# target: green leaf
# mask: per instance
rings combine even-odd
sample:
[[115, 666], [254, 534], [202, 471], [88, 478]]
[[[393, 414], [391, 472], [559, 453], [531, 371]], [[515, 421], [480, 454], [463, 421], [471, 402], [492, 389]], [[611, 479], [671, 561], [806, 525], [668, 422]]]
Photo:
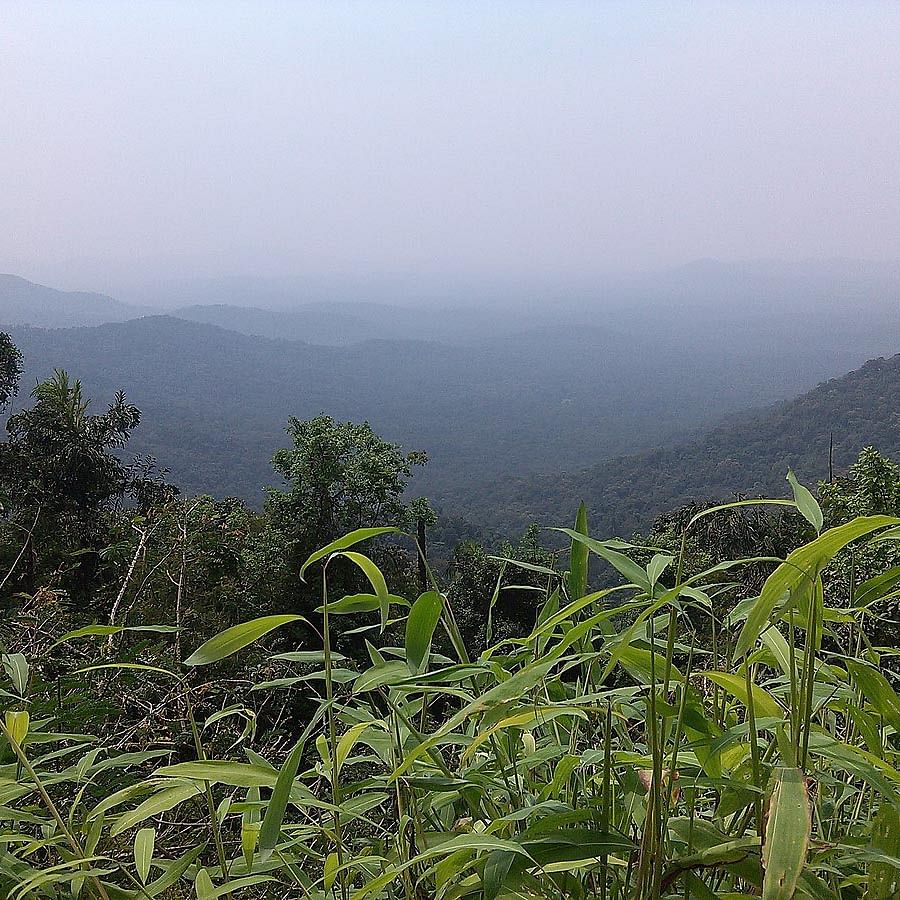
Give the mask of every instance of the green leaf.
[[661, 553], [656, 553], [651, 559], [647, 567], [647, 573], [652, 584], [656, 584], [663, 573], [674, 561], [674, 557], [670, 555]]
[[544, 680], [552, 668], [558, 663], [555, 658], [533, 663], [518, 671], [508, 679], [494, 686], [469, 703], [448, 719], [423, 742], [409, 750], [390, 778], [396, 779], [410, 768], [416, 760], [436, 746], [444, 737], [473, 716], [497, 705], [521, 698]]
[[439, 593], [430, 591], [420, 595], [411, 608], [407, 619], [405, 644], [407, 661], [413, 672], [417, 673], [421, 670], [429, 652], [434, 632], [439, 621], [443, 607], [443, 599]]
[[594, 860], [604, 854], [627, 854], [635, 849], [633, 843], [623, 836], [591, 828], [575, 827], [562, 827], [554, 828], [544, 823], [557, 817], [548, 815], [544, 820], [529, 828], [522, 840], [522, 845], [539, 865], [550, 865], [565, 862], [575, 863], [587, 860]]
[[259, 618], [233, 626], [218, 634], [201, 645], [184, 663], [188, 666], [201, 666], [222, 660], [256, 641], [273, 630], [285, 624], [303, 619], [300, 615], [273, 615]]
[[488, 854], [485, 862], [482, 881], [483, 885], [483, 894], [484, 900], [496, 900], [501, 890], [512, 865], [516, 858], [516, 854], [507, 850], [494, 850]]
[[[720, 686], [746, 706], [748, 702], [748, 695], [746, 685], [746, 680], [742, 677], [734, 674], [716, 671], [708, 671], [700, 674], [704, 677]], [[754, 713], [757, 719], [765, 717], [782, 719], [784, 715], [783, 710], [774, 698], [762, 688], [754, 684], [752, 690]]]
[[30, 719], [29, 711], [23, 710], [18, 711], [10, 710], [5, 711], [5, 726], [10, 736], [15, 743], [21, 746], [29, 731]]
[[801, 771], [795, 768], [779, 768], [773, 777], [774, 785], [770, 801], [762, 854], [764, 872], [762, 896], [763, 900], [791, 900], [794, 896], [806, 859], [811, 833], [811, 816], [806, 781]]
[[900, 734], [900, 698], [887, 680], [880, 672], [869, 666], [854, 660], [847, 660], [846, 664], [849, 672], [860, 691], [872, 705], [876, 712], [892, 725], [896, 731]]
[[155, 844], [156, 832], [153, 827], [146, 827], [139, 830], [135, 836], [134, 845], [134, 857], [136, 869], [142, 883], [146, 884], [152, 862]]
[[[649, 650], [631, 645], [617, 647], [616, 660], [638, 683], [649, 684], [654, 671], [657, 680], [661, 681], [666, 668], [665, 657], [659, 653], [653, 653]], [[683, 677], [680, 671], [674, 665], [670, 665], [670, 678], [676, 681], [682, 681]]]
[[[188, 869], [205, 850], [207, 845], [201, 843], [187, 851], [183, 856], [173, 862], [164, 865], [165, 870], [163, 874], [150, 884], [146, 889], [146, 893], [151, 897], [165, 896], [164, 892], [177, 883]], [[161, 864], [158, 859], [157, 864]]]
[[[379, 609], [382, 603], [381, 599], [376, 594], [366, 593], [359, 593], [345, 596], [328, 603], [328, 612], [332, 615], [347, 615], [370, 612]], [[320, 613], [324, 611], [324, 606], [319, 606], [316, 611]]]
[[206, 868], [201, 868], [197, 874], [194, 884], [197, 900], [216, 900], [216, 891], [208, 872]]
[[278, 843], [282, 825], [303, 751], [303, 741], [298, 741], [292, 750], [279, 774], [265, 813], [259, 835], [258, 845], [262, 862], [268, 860]]
[[852, 605], [857, 609], [871, 604], [892, 591], [900, 582], [900, 566], [896, 566], [871, 578], [859, 586], [854, 592]]
[[371, 667], [360, 675], [356, 680], [353, 686], [353, 693], [357, 694], [374, 690], [382, 686], [395, 683], [409, 677], [411, 673], [406, 662], [395, 660], [381, 665]]
[[11, 653], [9, 654], [4, 654], [2, 658], [3, 667], [12, 682], [15, 689], [20, 697], [24, 698], [27, 689], [29, 672], [29, 667], [25, 656], [21, 653]]
[[573, 540], [580, 543], [610, 563], [627, 581], [649, 593], [651, 588], [646, 571], [638, 564], [625, 555], [610, 548], [601, 542], [590, 538], [572, 529], [564, 528], [555, 529], [567, 535]]
[[335, 761], [338, 774], [340, 772], [354, 746], [363, 732], [374, 723], [366, 721], [357, 723], [341, 736], [338, 742]]
[[252, 870], [252, 865], [260, 829], [258, 804], [260, 800], [260, 791], [258, 787], [252, 787], [247, 790], [247, 805], [242, 815], [241, 828], [241, 843], [242, 853], [248, 871]]
[[110, 836], [114, 837], [146, 819], [168, 811], [183, 802], [192, 798], [201, 792], [202, 786], [195, 784], [178, 784], [163, 790], [146, 799], [136, 808], [122, 815], [110, 832]]
[[301, 568], [300, 577], [303, 581], [305, 572], [310, 565], [336, 552], [345, 550], [363, 541], [382, 535], [390, 533], [401, 534], [401, 530], [394, 527], [375, 527], [358, 529], [343, 536], [311, 554]]
[[386, 582], [383, 574], [374, 562], [366, 556], [356, 552], [346, 551], [334, 555], [349, 559], [361, 569], [366, 576], [373, 588], [377, 597], [385, 599], [389, 596]]
[[791, 658], [790, 649], [784, 636], [780, 633], [776, 627], [771, 627], [763, 631], [759, 638], [772, 655], [777, 665], [786, 676], [790, 677], [791, 673]]
[[182, 778], [212, 783], [222, 783], [237, 787], [273, 787], [277, 779], [277, 770], [260, 765], [219, 760], [206, 760], [180, 763], [160, 768], [155, 774], [161, 777]]
[[[884, 802], [874, 821], [872, 831], [872, 848], [888, 857], [896, 859], [900, 858], [900, 814], [895, 806], [889, 802]], [[869, 900], [886, 900], [900, 895], [900, 868], [886, 860], [872, 861], [869, 865], [869, 884], [865, 897]]]
[[83, 637], [101, 637], [110, 636], [126, 632], [143, 632], [169, 634], [177, 632], [178, 628], [174, 626], [155, 625], [137, 626], [90, 625], [66, 633], [51, 645], [51, 650], [64, 643]]
[[787, 480], [791, 486], [798, 511], [815, 529], [817, 533], [821, 532], [824, 522], [824, 518], [821, 508], [812, 494], [806, 487], [799, 483], [793, 471], [789, 469], [787, 475]]
[[487, 834], [467, 833], [452, 838], [422, 852], [413, 858], [399, 865], [389, 867], [386, 871], [374, 878], [369, 879], [366, 884], [351, 895], [351, 900], [362, 900], [367, 897], [380, 894], [386, 886], [390, 884], [407, 870], [422, 863], [436, 858], [447, 857], [459, 851], [467, 851], [474, 854], [480, 851], [489, 852], [496, 850], [505, 850], [531, 861], [528, 853], [519, 844], [512, 841], [500, 839]]
[[334, 885], [338, 871], [339, 863], [339, 858], [337, 853], [333, 851], [326, 856], [323, 868], [323, 884], [326, 891], [330, 891]]
[[752, 606], [738, 638], [733, 658], [738, 659], [744, 656], [756, 641], [778, 603], [792, 590], [797, 588], [804, 579], [813, 578], [828, 564], [837, 552], [855, 540], [887, 526], [898, 524], [900, 519], [888, 516], [871, 516], [857, 518], [846, 524], [830, 529], [811, 542], [791, 552], [785, 561], [767, 578], [761, 593]]
[[[567, 583], [568, 598], [573, 601], [579, 599], [585, 595], [587, 587], [589, 548], [580, 541], [573, 538], [570, 545], [570, 568]], [[583, 536], [588, 536], [587, 508], [582, 501], [577, 512], [574, 530]]]

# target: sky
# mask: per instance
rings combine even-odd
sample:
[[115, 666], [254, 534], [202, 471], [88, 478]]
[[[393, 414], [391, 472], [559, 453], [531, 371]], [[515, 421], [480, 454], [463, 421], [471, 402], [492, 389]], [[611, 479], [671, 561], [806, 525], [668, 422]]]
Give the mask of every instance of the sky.
[[900, 4], [884, 2], [687, 3], [464, 0], [321, 2], [51, 2], [0, 0], [0, 269], [72, 288], [126, 276], [216, 277], [237, 275], [492, 280], [590, 279], [599, 273], [673, 266], [695, 259], [897, 259], [900, 235]]

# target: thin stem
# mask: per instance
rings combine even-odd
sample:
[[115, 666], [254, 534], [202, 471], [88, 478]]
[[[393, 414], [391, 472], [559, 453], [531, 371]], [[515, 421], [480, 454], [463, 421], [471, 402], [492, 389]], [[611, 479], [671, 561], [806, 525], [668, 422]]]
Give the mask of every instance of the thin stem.
[[[4, 721], [0, 719], [0, 730], [11, 746], [22, 768], [33, 782], [43, 802], [75, 853], [82, 859], [85, 855], [84, 851], [74, 834], [70, 831], [53, 801], [46, 790], [40, 777], [36, 771], [31, 765], [22, 747], [9, 730]], [[100, 897], [104, 900], [109, 900], [108, 894], [99, 877], [91, 875], [90, 879]]]

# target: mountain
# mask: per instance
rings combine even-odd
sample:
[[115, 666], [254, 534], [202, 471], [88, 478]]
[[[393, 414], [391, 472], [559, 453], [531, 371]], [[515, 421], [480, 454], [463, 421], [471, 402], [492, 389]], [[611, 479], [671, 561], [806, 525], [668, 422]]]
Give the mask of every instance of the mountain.
[[30, 325], [54, 328], [64, 328], [83, 325], [95, 325], [108, 322], [122, 321], [142, 315], [144, 310], [120, 302], [103, 294], [80, 292], [65, 292], [33, 283], [15, 275], [0, 274], [0, 325], [7, 327], [18, 325]]
[[257, 337], [167, 316], [149, 316], [118, 323], [70, 329], [12, 328], [13, 337], [25, 355], [25, 387], [61, 366], [84, 381], [87, 395], [102, 399], [121, 387], [145, 413], [129, 449], [154, 454], [185, 490], [259, 498], [261, 487], [271, 480], [270, 456], [284, 441], [284, 426], [289, 416], [308, 418], [324, 412], [338, 419], [369, 420], [377, 431], [411, 449], [426, 449], [432, 461], [413, 487], [438, 499], [453, 498], [461, 509], [484, 494], [479, 480], [562, 471], [655, 445], [714, 423], [727, 413], [807, 387], [825, 363], [799, 347], [793, 357], [761, 359], [757, 350], [734, 357], [715, 348], [688, 353], [661, 345], [656, 335], [626, 336], [598, 326], [543, 328], [463, 346], [420, 341], [368, 341], [341, 348]]
[[[150, 316], [101, 295], [68, 294], [9, 277], [0, 282], [0, 327], [10, 330], [25, 355], [24, 388], [61, 366], [83, 380], [88, 395], [102, 400], [121, 387], [145, 413], [128, 451], [153, 454], [185, 491], [242, 496], [256, 502], [272, 476], [270, 454], [285, 443], [285, 421], [326, 413], [338, 419], [367, 420], [386, 438], [429, 453], [432, 461], [411, 486], [455, 514], [461, 514], [507, 533], [532, 521], [568, 521], [580, 498], [590, 501], [596, 526], [626, 533], [678, 501], [744, 490], [781, 490], [788, 461], [803, 475], [827, 457], [821, 430], [805, 443], [791, 432], [803, 418], [786, 418], [771, 429], [772, 408], [735, 417], [703, 436], [726, 416], [797, 396], [823, 381], [900, 348], [900, 328], [893, 269], [813, 273], [698, 263], [678, 273], [629, 283], [633, 304], [610, 297], [608, 306], [544, 305], [519, 310], [397, 307], [389, 304], [311, 303], [289, 310], [219, 305], [182, 308], [177, 316]], [[811, 416], [835, 432], [839, 454], [877, 440], [888, 417], [877, 421], [864, 394]], [[49, 328], [10, 324], [26, 313], [30, 322], [75, 315], [119, 318], [99, 325]]]
[[169, 314], [185, 320], [215, 325], [248, 335], [334, 346], [345, 346], [369, 340], [411, 340], [458, 344], [478, 342], [488, 335], [500, 335], [510, 332], [510, 317], [504, 312], [462, 307], [433, 308], [423, 307], [412, 308], [378, 303], [331, 302], [301, 304], [290, 309], [271, 309], [224, 304], [192, 305], [176, 308]]
[[487, 480], [447, 500], [452, 505], [468, 501], [467, 513], [489, 530], [509, 535], [533, 522], [554, 523], [569, 521], [582, 499], [587, 505], [593, 533], [626, 535], [649, 526], [656, 515], [692, 501], [707, 502], [731, 498], [739, 492], [751, 496], [783, 497], [787, 492], [785, 478], [788, 468], [793, 468], [801, 481], [811, 485], [829, 475], [829, 453], [832, 440], [835, 472], [852, 464], [862, 446], [872, 445], [889, 456], [900, 457], [900, 354], [869, 361], [858, 370], [828, 381], [792, 401], [734, 416], [697, 439], [609, 460], [570, 474]]
[[284, 441], [283, 429], [289, 416], [310, 417], [325, 412], [339, 419], [369, 420], [377, 431], [411, 449], [426, 449], [433, 459], [416, 488], [437, 493], [481, 475], [540, 472], [649, 445], [741, 404], [743, 392], [709, 389], [710, 374], [694, 363], [686, 373], [674, 357], [647, 362], [648, 353], [600, 330], [512, 335], [496, 346], [465, 347], [417, 341], [367, 341], [348, 347], [328, 347], [249, 336], [212, 326], [159, 315], [89, 328], [62, 329], [12, 328], [12, 336], [25, 355], [25, 387], [61, 366], [84, 381], [87, 394], [102, 399], [121, 387], [145, 413], [131, 448], [155, 454], [186, 490], [259, 497], [259, 488], [271, 479], [270, 456]]

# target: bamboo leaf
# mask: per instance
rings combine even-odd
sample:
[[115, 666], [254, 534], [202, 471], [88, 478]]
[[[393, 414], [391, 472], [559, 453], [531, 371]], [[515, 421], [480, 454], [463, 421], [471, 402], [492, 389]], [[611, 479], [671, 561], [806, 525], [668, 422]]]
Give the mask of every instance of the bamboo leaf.
[[153, 857], [156, 834], [155, 828], [147, 827], [139, 830], [135, 836], [134, 843], [134, 857], [136, 870], [142, 883], [146, 885]]
[[27, 689], [29, 673], [29, 667], [26, 657], [21, 653], [11, 653], [2, 655], [2, 661], [3, 667], [12, 682], [15, 689], [20, 697], [24, 698]]
[[443, 607], [443, 599], [439, 593], [430, 591], [420, 595], [411, 608], [407, 619], [406, 630], [406, 656], [410, 669], [415, 673], [420, 672], [427, 657], [435, 629], [439, 621]]
[[232, 762], [221, 760], [208, 760], [179, 763], [159, 769], [155, 774], [161, 777], [176, 778], [227, 784], [232, 786], [245, 788], [258, 787], [274, 787], [278, 776], [277, 770], [257, 764]]
[[260, 790], [257, 786], [247, 789], [247, 806], [242, 815], [241, 828], [241, 843], [242, 853], [248, 871], [252, 869], [253, 862], [260, 829], [258, 805], [260, 801]]
[[811, 831], [811, 816], [805, 776], [797, 768], [780, 768], [774, 776], [774, 785], [770, 801], [762, 857], [764, 872], [762, 896], [763, 900], [789, 900], [793, 897], [806, 861]]
[[484, 900], [496, 900], [501, 890], [512, 865], [516, 858], [516, 854], [508, 850], [494, 850], [488, 854], [485, 862], [482, 880]]
[[323, 884], [326, 891], [330, 891], [335, 883], [339, 864], [339, 858], [337, 853], [332, 851], [325, 858], [323, 869]]
[[567, 535], [573, 540], [580, 543], [608, 562], [630, 583], [649, 593], [651, 588], [646, 571], [627, 556], [610, 548], [601, 542], [590, 538], [572, 529], [564, 528], [555, 529]]
[[303, 741], [298, 741], [292, 750], [278, 776], [268, 804], [259, 834], [258, 844], [260, 857], [263, 862], [268, 860], [278, 843], [284, 818], [303, 750]]
[[739, 635], [734, 654], [736, 660], [744, 656], [757, 640], [777, 605], [790, 591], [797, 588], [804, 579], [813, 578], [828, 564], [837, 552], [852, 542], [875, 531], [900, 522], [897, 518], [886, 516], [860, 517], [843, 525], [830, 529], [811, 542], [793, 551], [781, 565], [767, 578], [760, 595], [753, 604]]
[[900, 566], [895, 566], [871, 578], [859, 586], [854, 592], [852, 605], [856, 608], [864, 607], [880, 599], [889, 593], [900, 584]]
[[304, 617], [297, 615], [276, 615], [263, 617], [239, 624], [227, 629], [205, 642], [183, 663], [192, 667], [205, 665], [222, 660], [256, 641], [273, 630], [291, 622], [299, 621]]
[[365, 555], [351, 551], [344, 551], [334, 555], [343, 557], [348, 559], [358, 566], [366, 576], [373, 588], [377, 597], [381, 599], [386, 599], [389, 595], [386, 582], [383, 574], [374, 562]]
[[[745, 678], [729, 673], [714, 671], [701, 672], [702, 676], [717, 684], [741, 702], [745, 707], [748, 703], [748, 696]], [[785, 716], [782, 708], [772, 696], [762, 688], [754, 684], [751, 690], [756, 718], [764, 717], [781, 719]]]
[[394, 660], [381, 665], [371, 667], [357, 678], [353, 686], [353, 693], [358, 694], [374, 690], [382, 686], [398, 682], [409, 677], [411, 673], [406, 661]]
[[322, 559], [334, 553], [345, 550], [357, 544], [375, 537], [390, 533], [401, 534], [400, 529], [393, 527], [375, 527], [358, 529], [343, 536], [311, 554], [300, 569], [300, 578], [304, 581], [304, 575], [309, 566]]
[[22, 710], [18, 711], [10, 710], [5, 711], [5, 725], [10, 736], [15, 743], [21, 746], [28, 734], [30, 722], [30, 716], [27, 710]]
[[[570, 545], [570, 568], [567, 583], [567, 591], [569, 599], [573, 601], [579, 599], [585, 595], [587, 586], [589, 551], [588, 547], [580, 541], [573, 538]], [[575, 526], [575, 531], [584, 536], [588, 536], [588, 527], [587, 510], [583, 501], [577, 512]]]
[[216, 891], [208, 872], [206, 868], [201, 868], [197, 874], [194, 884], [197, 900], [216, 900]]
[[336, 766], [339, 773], [354, 746], [363, 732], [373, 724], [370, 722], [361, 722], [356, 724], [339, 738], [336, 754]]
[[876, 713], [892, 725], [896, 731], [900, 734], [900, 698], [887, 680], [880, 672], [869, 666], [854, 660], [846, 660], [847, 668], [857, 686], [861, 692], [872, 705]]
[[[872, 831], [872, 848], [889, 858], [900, 859], [900, 815], [896, 806], [889, 802], [884, 801], [874, 821]], [[869, 865], [869, 882], [865, 896], [866, 900], [887, 900], [900, 896], [900, 867], [887, 860], [873, 860]]]
[[791, 486], [798, 511], [815, 529], [817, 533], [821, 532], [824, 522], [824, 518], [821, 508], [812, 494], [806, 487], [799, 483], [793, 471], [789, 469], [787, 475], [787, 480]]
[[445, 735], [450, 733], [469, 718], [496, 705], [520, 698], [531, 690], [542, 681], [558, 661], [554, 658], [537, 663], [533, 663], [487, 691], [469, 703], [447, 720], [424, 741], [417, 746], [410, 749], [390, 777], [396, 779], [410, 768], [417, 759], [437, 745]]
[[161, 791], [142, 802], [138, 807], [122, 815], [111, 830], [110, 836], [114, 837], [145, 820], [169, 810], [199, 794], [202, 788], [199, 784], [179, 784]]

